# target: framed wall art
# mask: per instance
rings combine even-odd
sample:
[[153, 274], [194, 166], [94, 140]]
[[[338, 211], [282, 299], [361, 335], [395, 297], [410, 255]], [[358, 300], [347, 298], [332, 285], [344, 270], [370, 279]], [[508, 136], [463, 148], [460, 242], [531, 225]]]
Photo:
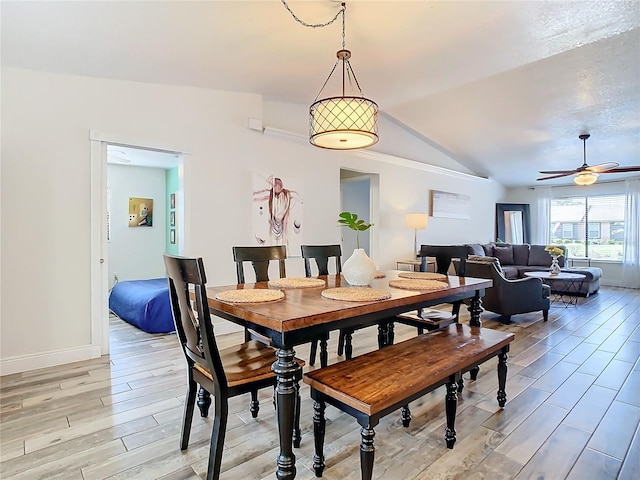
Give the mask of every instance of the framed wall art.
[[153, 199], [134, 197], [129, 197], [129, 227], [151, 227], [153, 224]]
[[441, 191], [431, 190], [431, 217], [439, 217], [463, 219], [470, 219], [471, 198], [467, 195]]

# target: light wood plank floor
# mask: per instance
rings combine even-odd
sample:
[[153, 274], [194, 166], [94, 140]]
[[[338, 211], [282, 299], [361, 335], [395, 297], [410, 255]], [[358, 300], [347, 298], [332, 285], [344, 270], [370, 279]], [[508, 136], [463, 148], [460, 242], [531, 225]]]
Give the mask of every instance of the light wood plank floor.
[[[504, 411], [497, 408], [495, 360], [483, 365], [477, 382], [467, 382], [460, 398], [456, 423], [458, 441], [452, 451], [444, 448], [444, 392], [442, 388], [411, 404], [413, 418], [410, 428], [403, 428], [397, 414], [386, 416], [376, 430], [376, 458], [374, 478], [395, 480], [430, 479], [640, 479], [640, 291], [604, 287], [599, 294], [580, 301], [577, 308], [552, 308], [548, 323], [543, 323], [539, 314], [517, 315], [511, 325], [501, 325], [490, 312], [483, 314], [483, 326], [516, 333], [509, 360], [508, 401]], [[174, 335], [148, 335], [115, 318], [111, 322], [111, 356], [1, 378], [1, 479], [196, 479], [204, 476], [211, 423], [209, 419], [194, 418], [190, 449], [181, 453], [178, 442], [185, 391], [185, 365]], [[263, 390], [259, 419], [252, 419], [248, 410], [248, 395], [231, 400], [222, 479], [273, 479], [278, 440], [270, 390]], [[352, 418], [329, 407], [325, 451], [327, 462], [324, 479], [359, 479], [359, 428]], [[299, 479], [313, 479], [312, 403], [306, 387], [302, 386], [302, 414], [303, 444], [296, 452]], [[376, 348], [376, 330], [364, 329], [354, 335], [354, 355]], [[396, 325], [396, 341], [415, 335], [415, 329]], [[238, 334], [221, 336], [221, 346], [241, 341]], [[336, 333], [330, 343], [331, 362], [336, 361]], [[306, 345], [297, 352], [305, 358], [309, 355]]]

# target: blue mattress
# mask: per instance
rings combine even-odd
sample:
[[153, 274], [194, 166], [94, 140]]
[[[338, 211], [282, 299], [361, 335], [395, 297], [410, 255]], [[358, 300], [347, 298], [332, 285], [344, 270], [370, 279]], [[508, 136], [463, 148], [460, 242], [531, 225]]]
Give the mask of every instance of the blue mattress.
[[157, 279], [122, 281], [116, 284], [111, 291], [109, 299], [109, 309], [122, 319], [148, 333], [166, 333], [174, 331], [175, 327], [171, 311], [168, 282], [166, 278], [157, 278]]

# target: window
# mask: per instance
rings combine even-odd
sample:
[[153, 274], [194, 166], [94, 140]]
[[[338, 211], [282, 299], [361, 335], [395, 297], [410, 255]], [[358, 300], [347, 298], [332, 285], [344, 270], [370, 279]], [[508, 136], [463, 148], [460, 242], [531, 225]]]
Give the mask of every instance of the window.
[[562, 226], [562, 238], [565, 239], [569, 239], [573, 238], [574, 234], [574, 225], [571, 223], [563, 223]]
[[551, 203], [551, 211], [550, 228], [552, 244], [563, 244], [567, 247], [570, 257], [589, 257], [593, 259], [621, 261], [623, 257], [625, 218], [625, 194], [618, 195], [585, 196], [575, 197], [562, 197], [553, 199]]

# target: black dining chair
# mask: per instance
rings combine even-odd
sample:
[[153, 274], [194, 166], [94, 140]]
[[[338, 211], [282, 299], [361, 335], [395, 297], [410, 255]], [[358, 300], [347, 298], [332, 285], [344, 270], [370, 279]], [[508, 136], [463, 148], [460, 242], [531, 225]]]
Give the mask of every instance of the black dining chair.
[[[198, 383], [215, 401], [215, 416], [213, 422], [206, 480], [219, 479], [228, 414], [228, 399], [246, 393], [252, 393], [251, 412], [254, 419], [258, 413], [257, 390], [266, 387], [276, 387], [276, 377], [271, 368], [276, 356], [276, 349], [256, 341], [250, 341], [223, 349], [218, 348], [207, 303], [206, 286], [206, 277], [202, 259], [180, 257], [164, 254], [164, 261], [168, 277], [171, 307], [177, 333], [187, 364], [187, 392], [180, 441], [180, 449], [185, 451], [188, 447]], [[294, 427], [299, 437], [300, 394], [297, 396]], [[296, 359], [300, 365], [304, 365], [304, 361]], [[194, 297], [193, 305], [190, 296]]]
[[[334, 245], [302, 245], [301, 250], [304, 261], [305, 273], [306, 277], [314, 277], [311, 259], [315, 261], [317, 275], [329, 275], [329, 262], [332, 257], [335, 262], [335, 274], [338, 275], [342, 272], [341, 255], [341, 247], [338, 243]], [[327, 347], [328, 334], [320, 340], [321, 344], [320, 361], [322, 367], [326, 367], [328, 362]], [[315, 359], [319, 340], [317, 339], [312, 341], [311, 346], [309, 363], [312, 367], [315, 363]], [[338, 355], [342, 355], [344, 350], [345, 337], [346, 333], [342, 330], [339, 332]]]
[[[466, 246], [462, 245], [421, 245], [420, 254], [421, 259], [420, 272], [427, 272], [427, 257], [435, 257], [436, 269], [436, 273], [448, 275], [454, 259], [456, 259], [456, 275], [461, 277], [465, 276], [465, 272], [466, 260], [468, 256], [468, 250]], [[416, 327], [419, 334], [423, 334], [425, 330], [431, 331], [443, 328], [459, 320], [459, 313], [462, 301], [452, 303], [452, 311], [450, 316], [446, 316], [431, 320], [422, 318], [422, 311], [418, 311], [417, 314], [402, 314], [395, 317], [396, 322]], [[393, 339], [389, 342], [393, 344]]]
[[[336, 274], [340, 274], [342, 270], [341, 257], [341, 246], [337, 244], [335, 245], [302, 245], [301, 248], [305, 266], [305, 274], [308, 278], [313, 276], [312, 259], [315, 260], [316, 268], [319, 275], [329, 275], [329, 262], [332, 257], [335, 261], [335, 268]], [[339, 334], [337, 353], [338, 357], [344, 355], [346, 359], [352, 358], [352, 336], [356, 328], [351, 328], [347, 329], [340, 329]], [[311, 345], [310, 359], [309, 361], [310, 365], [314, 365], [317, 351], [318, 341], [320, 341], [320, 359], [321, 367], [326, 367], [328, 362], [327, 347], [328, 334], [319, 340], [314, 340]], [[383, 326], [384, 334], [379, 331], [378, 343], [380, 349], [386, 344], [386, 331], [387, 325], [392, 325], [392, 319], [387, 319], [379, 324]]]
[[[234, 261], [236, 262], [237, 280], [239, 285], [245, 283], [244, 263], [249, 261], [252, 265], [254, 270], [256, 282], [260, 282], [269, 281], [269, 266], [271, 261], [278, 261], [279, 278], [286, 278], [286, 273], [285, 260], [287, 257], [286, 246], [266, 246], [244, 247], [235, 246], [233, 250]], [[255, 339], [270, 344], [270, 339], [252, 330], [245, 328], [245, 339]], [[314, 343], [317, 351], [317, 339], [312, 343], [312, 350], [315, 361], [315, 351], [313, 351], [313, 345]]]
[[[264, 282], [269, 280], [269, 267], [271, 261], [278, 261], [279, 278], [286, 278], [286, 271], [285, 260], [287, 257], [286, 246], [282, 245], [278, 246], [234, 246], [232, 249], [234, 262], [236, 263], [237, 283], [242, 284], [246, 283], [244, 266], [245, 262], [251, 262], [255, 276], [255, 282]], [[252, 330], [245, 328], [245, 341], [255, 339], [270, 344], [270, 339]]]

